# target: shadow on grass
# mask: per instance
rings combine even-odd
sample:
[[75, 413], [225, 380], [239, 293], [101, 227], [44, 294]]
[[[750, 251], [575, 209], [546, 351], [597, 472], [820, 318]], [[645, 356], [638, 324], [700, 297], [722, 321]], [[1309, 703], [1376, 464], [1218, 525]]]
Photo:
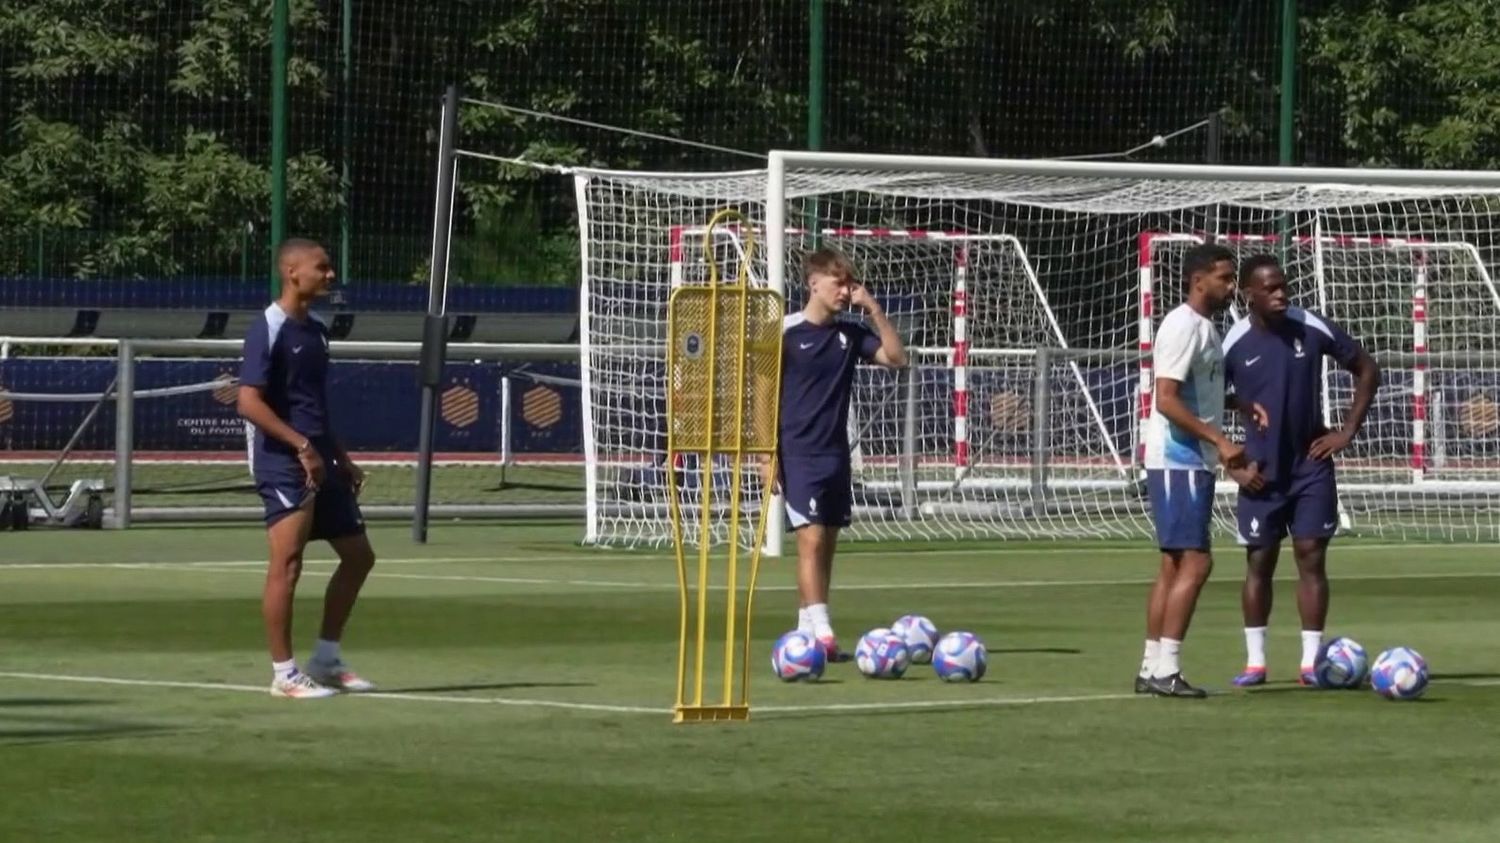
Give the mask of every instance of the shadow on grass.
[[994, 654], [1041, 654], [1064, 655], [1081, 655], [1083, 651], [1076, 648], [990, 648], [987, 653]]
[[0, 724], [0, 745], [76, 743], [126, 738], [164, 735], [178, 731], [167, 727], [111, 721], [79, 721], [55, 720], [51, 722], [31, 725], [15, 724]]
[[0, 708], [46, 708], [112, 704], [113, 700], [102, 700], [78, 698], [46, 697], [16, 697], [14, 698], [0, 698]]
[[502, 682], [500, 683], [480, 683], [405, 687], [397, 688], [379, 688], [381, 693], [396, 694], [440, 693], [474, 691], [499, 691], [536, 688], [566, 688], [595, 687], [595, 683], [577, 682]]

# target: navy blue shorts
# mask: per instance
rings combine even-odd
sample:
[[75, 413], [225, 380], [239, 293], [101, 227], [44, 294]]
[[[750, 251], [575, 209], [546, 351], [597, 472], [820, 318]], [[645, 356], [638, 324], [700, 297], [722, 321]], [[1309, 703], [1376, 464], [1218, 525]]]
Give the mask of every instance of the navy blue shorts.
[[1320, 539], [1334, 537], [1339, 525], [1336, 477], [1332, 470], [1321, 470], [1311, 474], [1292, 478], [1291, 482], [1269, 487], [1254, 495], [1241, 491], [1237, 503], [1237, 525], [1240, 544], [1250, 547], [1261, 547], [1276, 544], [1289, 534], [1295, 539]]
[[1153, 521], [1159, 547], [1163, 550], [1209, 550], [1215, 483], [1214, 472], [1198, 469], [1147, 469], [1147, 482]]
[[852, 482], [850, 461], [847, 455], [810, 457], [789, 457], [781, 465], [782, 488], [787, 512], [788, 526], [794, 530], [809, 524], [843, 527], [851, 524], [852, 506]]
[[337, 464], [330, 447], [315, 441], [314, 446], [323, 459], [326, 471], [324, 481], [315, 493], [306, 487], [306, 476], [298, 458], [288, 452], [265, 449], [256, 455], [254, 470], [257, 488], [265, 507], [265, 523], [269, 527], [302, 507], [310, 494], [316, 496], [312, 503], [313, 519], [309, 540], [329, 540], [365, 533], [364, 522], [355, 493]]

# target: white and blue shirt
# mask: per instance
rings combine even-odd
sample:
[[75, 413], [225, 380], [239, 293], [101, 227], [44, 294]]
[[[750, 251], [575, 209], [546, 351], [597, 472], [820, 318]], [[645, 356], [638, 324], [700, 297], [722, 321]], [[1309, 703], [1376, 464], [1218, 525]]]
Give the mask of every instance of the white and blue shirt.
[[[1165, 378], [1180, 382], [1179, 395], [1186, 407], [1203, 422], [1216, 428], [1221, 426], [1225, 400], [1224, 363], [1220, 336], [1212, 321], [1198, 313], [1185, 303], [1170, 312], [1161, 323], [1156, 335], [1153, 356], [1154, 377], [1159, 380]], [[1210, 443], [1198, 440], [1193, 434], [1168, 420], [1159, 410], [1158, 402], [1153, 402], [1145, 433], [1145, 468], [1153, 469], [1213, 470], [1217, 463], [1217, 451]]]
[[783, 328], [779, 439], [779, 448], [784, 460], [794, 457], [848, 456], [850, 451], [847, 423], [856, 367], [861, 360], [871, 361], [881, 346], [878, 336], [859, 324], [837, 320], [825, 325], [812, 324], [801, 312], [785, 316]]
[[[259, 387], [267, 403], [277, 416], [299, 433], [311, 439], [331, 435], [326, 388], [330, 357], [328, 324], [319, 316], [311, 313], [305, 321], [293, 320], [274, 302], [249, 326], [243, 347], [243, 359], [239, 375], [240, 385]], [[262, 432], [256, 431], [256, 452], [261, 453], [268, 447], [285, 450], [280, 443], [267, 443]]]
[[1252, 423], [1246, 433], [1246, 457], [1260, 466], [1260, 473], [1268, 483], [1278, 483], [1326, 465], [1327, 461], [1313, 461], [1307, 456], [1312, 443], [1327, 431], [1323, 413], [1323, 357], [1331, 357], [1346, 368], [1351, 367], [1362, 353], [1362, 347], [1336, 324], [1317, 313], [1293, 307], [1277, 323], [1258, 326], [1248, 318], [1240, 319], [1230, 330], [1223, 343], [1226, 379], [1242, 407], [1256, 402], [1264, 408], [1269, 419], [1268, 430], [1260, 431]]

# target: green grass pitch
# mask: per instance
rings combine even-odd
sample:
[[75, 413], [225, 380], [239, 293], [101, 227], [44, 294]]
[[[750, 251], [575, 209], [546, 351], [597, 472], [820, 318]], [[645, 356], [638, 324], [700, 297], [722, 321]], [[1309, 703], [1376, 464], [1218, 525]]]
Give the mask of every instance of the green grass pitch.
[[[245, 526], [146, 527], [121, 533], [37, 531], [0, 535], [0, 841], [472, 841], [837, 841], [985, 840], [1000, 841], [1492, 841], [1500, 839], [1500, 553], [1495, 546], [1335, 544], [1332, 633], [1352, 635], [1372, 652], [1402, 643], [1426, 654], [1436, 677], [1423, 701], [1391, 704], [1368, 692], [1309, 691], [1293, 686], [1299, 643], [1291, 582], [1280, 582], [1270, 644], [1273, 684], [1251, 693], [1228, 690], [1243, 658], [1238, 601], [1240, 553], [1225, 547], [1183, 653], [1188, 677], [1222, 693], [1202, 702], [1135, 698], [1129, 688], [1140, 652], [1142, 603], [1156, 562], [1150, 547], [1115, 545], [848, 544], [837, 565], [833, 617], [849, 647], [860, 632], [913, 610], [979, 634], [990, 647], [990, 674], [977, 685], [945, 685], [919, 665], [898, 682], [864, 681], [852, 664], [833, 666], [819, 684], [780, 685], [768, 670], [769, 644], [796, 616], [789, 563], [768, 560], [757, 605], [752, 722], [674, 726], [669, 723], [676, 649], [676, 581], [668, 554], [582, 549], [575, 524], [436, 525], [429, 545], [413, 545], [404, 526], [380, 525], [371, 534], [381, 558], [345, 639], [350, 662], [382, 685], [382, 694], [311, 702], [271, 699], [258, 613], [264, 534]], [[329, 552], [319, 544], [298, 598], [299, 657], [313, 637]]]

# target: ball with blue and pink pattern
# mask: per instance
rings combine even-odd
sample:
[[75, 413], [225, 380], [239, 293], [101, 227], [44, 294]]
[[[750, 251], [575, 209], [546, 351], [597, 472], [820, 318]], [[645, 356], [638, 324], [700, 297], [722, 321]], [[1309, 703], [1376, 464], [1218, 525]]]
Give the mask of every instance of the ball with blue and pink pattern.
[[784, 634], [773, 645], [771, 660], [773, 669], [778, 678], [787, 682], [816, 680], [823, 675], [826, 664], [826, 652], [812, 634], [795, 630]]
[[932, 665], [938, 677], [947, 682], [976, 682], [984, 676], [987, 669], [987, 650], [983, 642], [970, 631], [954, 631], [943, 636], [938, 642], [932, 657]]
[[1351, 689], [1359, 687], [1367, 675], [1369, 663], [1366, 651], [1357, 641], [1347, 637], [1337, 637], [1322, 645], [1313, 668], [1319, 686], [1325, 688]]
[[937, 627], [928, 617], [915, 614], [907, 614], [897, 619], [891, 628], [892, 632], [904, 640], [912, 663], [917, 664], [931, 663], [933, 651], [939, 637]]
[[904, 640], [887, 628], [877, 628], [866, 633], [857, 644], [855, 654], [855, 661], [861, 673], [870, 678], [895, 679], [900, 678], [905, 672], [910, 663], [910, 656]]
[[1391, 700], [1413, 700], [1423, 696], [1429, 681], [1428, 663], [1417, 651], [1406, 647], [1396, 647], [1379, 653], [1371, 669], [1370, 676], [1372, 689], [1379, 695]]

